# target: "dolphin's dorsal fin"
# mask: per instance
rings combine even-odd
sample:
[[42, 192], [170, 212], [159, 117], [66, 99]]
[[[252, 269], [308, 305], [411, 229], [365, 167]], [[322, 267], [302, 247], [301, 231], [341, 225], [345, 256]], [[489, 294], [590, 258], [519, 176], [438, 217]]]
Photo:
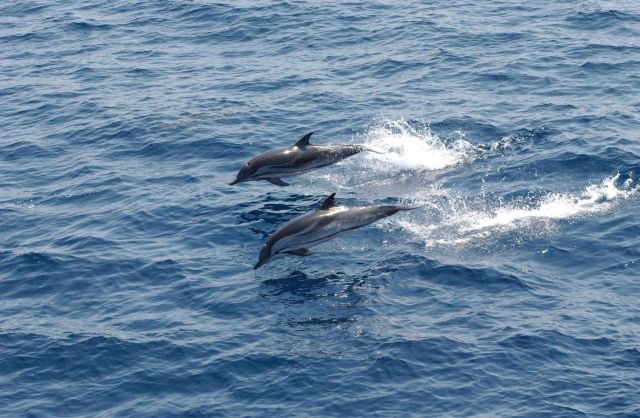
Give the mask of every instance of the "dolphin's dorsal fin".
[[319, 210], [327, 210], [335, 206], [335, 203], [334, 198], [336, 193], [333, 193], [325, 199], [322, 205]]
[[306, 146], [310, 145], [309, 141], [311, 136], [313, 133], [314, 132], [310, 132], [302, 137], [296, 142], [294, 146], [301, 148], [305, 148]]

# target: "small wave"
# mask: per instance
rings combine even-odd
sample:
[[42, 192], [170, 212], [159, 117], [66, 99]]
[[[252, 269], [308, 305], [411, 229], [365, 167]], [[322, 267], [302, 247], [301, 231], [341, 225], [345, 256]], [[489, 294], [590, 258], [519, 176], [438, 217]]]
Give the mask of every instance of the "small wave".
[[[455, 196], [443, 198], [442, 193], [435, 202], [430, 200], [414, 202], [428, 207], [427, 211], [431, 213], [427, 219], [416, 220], [403, 218], [396, 221], [399, 226], [424, 240], [426, 246], [457, 246], [487, 240], [493, 237], [515, 232], [523, 233], [534, 236], [550, 232], [558, 221], [588, 216], [611, 210], [618, 201], [632, 197], [640, 188], [631, 177], [625, 178], [619, 174], [606, 178], [599, 183], [590, 185], [580, 191], [571, 193], [546, 193], [539, 197], [523, 199], [517, 202], [492, 204], [483, 203], [476, 205], [472, 202]], [[483, 206], [479, 209], [473, 206]]]
[[595, 29], [604, 29], [618, 26], [625, 23], [635, 23], [639, 20], [637, 15], [618, 10], [596, 10], [589, 12], [579, 12], [566, 18], [566, 21], [570, 23], [575, 28], [584, 30]]
[[89, 31], [108, 30], [112, 28], [112, 25], [100, 23], [87, 22], [81, 21], [71, 22], [66, 25], [66, 29], [70, 31]]

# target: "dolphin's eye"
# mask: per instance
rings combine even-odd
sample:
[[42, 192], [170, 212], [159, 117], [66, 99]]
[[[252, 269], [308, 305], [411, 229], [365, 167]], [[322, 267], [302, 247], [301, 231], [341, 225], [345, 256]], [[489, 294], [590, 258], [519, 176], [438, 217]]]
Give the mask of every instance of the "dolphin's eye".
[[253, 166], [249, 163], [245, 163], [242, 168], [241, 171], [242, 171], [248, 175], [253, 173], [255, 171]]

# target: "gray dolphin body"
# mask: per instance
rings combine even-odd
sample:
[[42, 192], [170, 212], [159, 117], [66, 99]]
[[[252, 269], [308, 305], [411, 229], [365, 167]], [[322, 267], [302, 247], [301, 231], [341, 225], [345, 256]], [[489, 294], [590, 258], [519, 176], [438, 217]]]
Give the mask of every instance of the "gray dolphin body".
[[343, 145], [321, 146], [310, 144], [309, 140], [313, 132], [305, 135], [291, 147], [273, 150], [260, 154], [244, 164], [238, 173], [235, 180], [228, 184], [232, 185], [242, 182], [256, 180], [266, 180], [279, 186], [285, 186], [290, 185], [283, 181], [281, 177], [295, 176], [336, 163], [346, 158], [364, 151], [379, 152], [368, 148], [362, 145]]
[[336, 206], [334, 200], [335, 192], [326, 199], [318, 210], [300, 216], [290, 221], [277, 230], [265, 243], [260, 251], [259, 260], [253, 269], [258, 268], [273, 258], [286, 255], [308, 256], [313, 254], [309, 248], [334, 238], [345, 232], [353, 230], [370, 224], [376, 221], [402, 211], [415, 209], [415, 207], [399, 206], [380, 206], [354, 207]]

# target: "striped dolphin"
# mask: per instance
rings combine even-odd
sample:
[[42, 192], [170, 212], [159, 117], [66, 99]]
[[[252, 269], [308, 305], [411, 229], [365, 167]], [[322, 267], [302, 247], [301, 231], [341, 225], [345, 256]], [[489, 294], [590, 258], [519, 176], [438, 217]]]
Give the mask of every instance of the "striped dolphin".
[[277, 230], [274, 234], [270, 236], [261, 249], [258, 262], [254, 267], [255, 270], [273, 258], [286, 255], [308, 256], [313, 254], [309, 248], [334, 238], [345, 232], [360, 228], [401, 211], [415, 209], [415, 207], [401, 206], [378, 206], [356, 207], [337, 206], [334, 201], [335, 193], [326, 198], [318, 210], [302, 215], [290, 221]]
[[309, 140], [313, 132], [303, 135], [292, 147], [277, 149], [260, 154], [244, 164], [239, 171], [235, 180], [228, 184], [232, 185], [242, 182], [254, 180], [266, 180], [278, 186], [285, 186], [290, 185], [281, 179], [281, 177], [295, 176], [336, 163], [346, 158], [364, 151], [380, 153], [362, 145], [341, 145], [321, 146], [310, 144]]

